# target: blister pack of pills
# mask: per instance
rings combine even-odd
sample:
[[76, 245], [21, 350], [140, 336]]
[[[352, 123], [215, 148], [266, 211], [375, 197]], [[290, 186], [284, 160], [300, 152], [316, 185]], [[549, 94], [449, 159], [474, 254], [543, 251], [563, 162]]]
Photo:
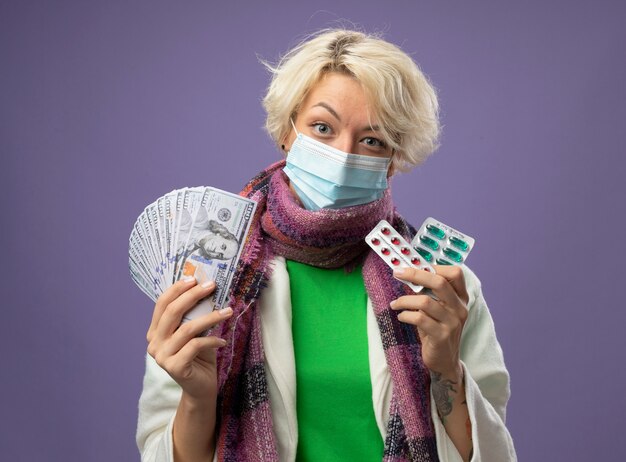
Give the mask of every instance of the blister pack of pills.
[[[387, 264], [392, 269], [411, 267], [433, 272], [435, 272], [431, 265], [414, 250], [408, 242], [385, 220], [381, 220], [371, 232], [366, 237], [366, 242]], [[416, 292], [420, 292], [423, 288], [423, 286], [411, 283], [406, 281], [401, 281], [410, 286]]]
[[431, 217], [424, 221], [411, 243], [411, 247], [429, 264], [448, 265], [463, 265], [475, 243], [473, 238]]

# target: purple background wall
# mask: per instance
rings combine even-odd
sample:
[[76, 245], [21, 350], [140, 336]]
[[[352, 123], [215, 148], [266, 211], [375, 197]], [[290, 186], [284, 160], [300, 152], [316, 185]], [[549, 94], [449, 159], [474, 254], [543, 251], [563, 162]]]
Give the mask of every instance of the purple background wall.
[[448, 2], [397, 1], [377, 2], [319, 0], [315, 2], [163, 2], [5, 1], [0, 4], [0, 123], [2, 242], [0, 349], [2, 356], [0, 448], [3, 460], [138, 461], [134, 440], [136, 408], [144, 366], [145, 333], [153, 305], [131, 282], [127, 268], [127, 240], [132, 224], [144, 206], [167, 191], [183, 186], [210, 185], [237, 192], [246, 179], [280, 156], [263, 131], [260, 99], [269, 79], [256, 56], [273, 60], [305, 34], [345, 18], [370, 30], [380, 30], [414, 56], [439, 89], [445, 128], [440, 151], [422, 167], [394, 180], [394, 196], [401, 212], [416, 224], [431, 214], [478, 238], [469, 263], [482, 279], [513, 381], [508, 423], [522, 461], [560, 461], [614, 460], [626, 452], [623, 425], [626, 412], [623, 326], [626, 322], [622, 289], [624, 276], [626, 71], [624, 19], [626, 8], [620, 1]]

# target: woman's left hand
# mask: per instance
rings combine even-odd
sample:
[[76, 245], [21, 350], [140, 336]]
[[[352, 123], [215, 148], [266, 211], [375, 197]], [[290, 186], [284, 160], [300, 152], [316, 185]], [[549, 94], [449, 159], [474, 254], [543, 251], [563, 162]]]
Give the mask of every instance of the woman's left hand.
[[398, 315], [399, 320], [416, 326], [422, 345], [422, 355], [424, 363], [432, 373], [440, 374], [444, 377], [457, 377], [461, 374], [460, 357], [460, 341], [463, 327], [468, 315], [467, 305], [469, 298], [466, 288], [463, 272], [460, 267], [454, 266], [433, 265], [437, 274], [413, 268], [405, 268], [394, 271], [394, 277], [430, 288], [438, 301], [425, 294], [408, 295], [400, 297], [391, 303], [391, 309], [401, 311]]

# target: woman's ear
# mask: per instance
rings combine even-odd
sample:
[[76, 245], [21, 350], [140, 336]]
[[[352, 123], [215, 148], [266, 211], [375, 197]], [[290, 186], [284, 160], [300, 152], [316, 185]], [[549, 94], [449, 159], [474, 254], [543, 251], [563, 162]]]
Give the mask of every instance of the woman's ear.
[[293, 141], [293, 136], [292, 138], [291, 133], [290, 133], [286, 135], [285, 136], [281, 141], [280, 147], [282, 151], [286, 154], [289, 152], [291, 145]]
[[296, 132], [295, 132], [290, 123], [290, 127], [289, 129], [284, 135], [281, 139], [279, 145], [282, 151], [286, 154], [288, 153], [290, 149], [292, 144], [296, 137]]
[[280, 144], [280, 148], [283, 153], [286, 154], [288, 153], [290, 147], [289, 138], [289, 134], [286, 134], [281, 140]]

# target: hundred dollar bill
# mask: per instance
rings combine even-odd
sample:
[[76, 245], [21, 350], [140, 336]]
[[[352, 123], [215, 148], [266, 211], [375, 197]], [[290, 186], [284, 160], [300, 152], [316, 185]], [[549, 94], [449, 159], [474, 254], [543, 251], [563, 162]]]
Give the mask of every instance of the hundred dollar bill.
[[177, 217], [177, 235], [174, 242], [174, 250], [172, 270], [170, 275], [172, 284], [180, 279], [185, 255], [184, 254], [193, 227], [194, 221], [201, 204], [205, 188], [187, 188], [184, 193], [182, 200], [181, 207]]
[[213, 279], [216, 283], [215, 291], [184, 316], [183, 322], [194, 319], [215, 309], [220, 309], [225, 306], [233, 277], [256, 206], [255, 202], [243, 197], [213, 188], [206, 188], [203, 193], [199, 208], [194, 216], [185, 241], [178, 241], [183, 246], [177, 266], [178, 270], [177, 280], [183, 276], [194, 276], [199, 284]]
[[149, 282], [145, 278], [137, 269], [137, 265], [133, 263], [134, 257], [130, 255], [129, 267], [132, 279], [136, 284], [152, 301], [156, 302], [158, 297], [157, 293]]
[[161, 292], [157, 283], [153, 280], [148, 268], [145, 267], [143, 260], [144, 256], [135, 250], [131, 242], [129, 245], [129, 268], [133, 279], [140, 288], [152, 299], [156, 300], [156, 296], [152, 296]]
[[167, 274], [171, 274], [171, 266], [173, 261], [172, 254], [173, 253], [172, 246], [172, 225], [175, 219], [176, 190], [162, 197], [158, 202], [160, 218], [162, 224], [164, 239], [166, 270]]
[[176, 189], [147, 206], [137, 219], [129, 239], [129, 268], [132, 279], [143, 292], [155, 301], [162, 292], [183, 276], [194, 276], [200, 284], [209, 280], [216, 280], [216, 291], [185, 315], [184, 322], [225, 306], [234, 274], [256, 205], [254, 201], [215, 188], [205, 187]]
[[169, 265], [168, 264], [169, 272], [169, 282], [174, 283], [174, 267], [177, 260], [177, 246], [179, 229], [179, 225], [181, 221], [181, 216], [183, 209], [183, 205], [185, 201], [185, 197], [187, 194], [187, 188], [183, 188], [183, 189], [176, 191], [176, 199], [172, 216], [171, 233], [172, 233], [170, 246]]
[[159, 279], [165, 284], [166, 280], [165, 267], [165, 253], [162, 247], [161, 234], [160, 226], [158, 220], [158, 213], [156, 203], [154, 203], [145, 208], [145, 212], [149, 234], [155, 258], [154, 272], [157, 274]]
[[161, 294], [163, 286], [158, 274], [155, 270], [156, 262], [151, 246], [151, 239], [149, 236], [149, 231], [147, 230], [145, 213], [142, 213], [135, 224], [130, 240], [130, 245], [137, 253], [138, 259], [141, 263], [140, 267], [147, 273], [149, 281]]

